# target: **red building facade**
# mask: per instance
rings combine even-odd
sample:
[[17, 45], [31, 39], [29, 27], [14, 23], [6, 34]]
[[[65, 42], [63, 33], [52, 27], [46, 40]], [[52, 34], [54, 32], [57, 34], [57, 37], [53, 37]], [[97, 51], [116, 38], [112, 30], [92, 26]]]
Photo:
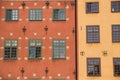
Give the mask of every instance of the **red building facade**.
[[1, 0], [0, 3], [0, 20], [0, 71], [0, 80], [75, 80], [75, 37], [74, 32], [75, 22], [74, 17], [75, 13], [74, 8], [74, 3], [73, 1], [59, 0], [50, 1], [34, 0], [24, 0], [24, 2], [21, 0]]

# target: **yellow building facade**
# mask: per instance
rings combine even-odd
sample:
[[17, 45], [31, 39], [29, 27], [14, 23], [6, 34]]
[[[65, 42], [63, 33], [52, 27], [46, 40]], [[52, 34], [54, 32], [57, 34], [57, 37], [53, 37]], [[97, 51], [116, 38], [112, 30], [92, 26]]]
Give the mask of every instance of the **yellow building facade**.
[[78, 80], [119, 80], [120, 78], [120, 0], [78, 0], [77, 3], [77, 25], [77, 32], [78, 40], [77, 38], [78, 44]]

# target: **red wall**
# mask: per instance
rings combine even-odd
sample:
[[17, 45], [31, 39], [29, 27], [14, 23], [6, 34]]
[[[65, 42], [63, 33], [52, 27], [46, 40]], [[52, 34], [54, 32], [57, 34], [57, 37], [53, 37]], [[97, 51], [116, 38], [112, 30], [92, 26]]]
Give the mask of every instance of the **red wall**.
[[[59, 7], [58, 4], [59, 0], [55, 2], [51, 1], [49, 6], [53, 8], [46, 8], [44, 9], [41, 7], [46, 6], [45, 3], [46, 2], [42, 2], [36, 1], [37, 5], [38, 6], [34, 6], [34, 2], [30, 2], [26, 1], [25, 4], [30, 8], [28, 9], [24, 8], [25, 9], [19, 9], [19, 6], [20, 8], [22, 2], [18, 1], [13, 1], [15, 2], [9, 1], [1, 1], [0, 4], [0, 47], [0, 77], [2, 77], [4, 79], [17, 79], [17, 77], [20, 77], [20, 80], [22, 80], [20, 69], [21, 70], [23, 66], [24, 70], [25, 70], [23, 80], [24, 78], [24, 77], [31, 78], [42, 78], [44, 75], [45, 79], [43, 80], [50, 80], [50, 76], [53, 78], [65, 78], [69, 80], [75, 80], [75, 76], [73, 73], [75, 70], [75, 48], [74, 44], [75, 42], [74, 40], [75, 36], [72, 32], [74, 25], [74, 6], [71, 6], [69, 1], [67, 2], [62, 1], [60, 2], [61, 4]], [[42, 39], [42, 44], [44, 47], [42, 50], [42, 55], [44, 59], [36, 60], [25, 60], [25, 57], [28, 57], [28, 43], [29, 39]], [[21, 59], [19, 60], [5, 60], [3, 59], [4, 51], [4, 40], [7, 39], [17, 39], [18, 41], [18, 48], [19, 46], [18, 53], [18, 57]], [[61, 59], [53, 60], [49, 58], [52, 57], [52, 49], [49, 47], [52, 46], [52, 39], [61, 39], [66, 39], [66, 46], [67, 45], [68, 46], [66, 49], [66, 53], [67, 59]], [[66, 18], [69, 18], [69, 20], [63, 21], [53, 21], [49, 19], [52, 18], [52, 10], [54, 9], [61, 8], [65, 8], [66, 6], [67, 4], [69, 7], [70, 8], [66, 8]], [[43, 18], [45, 18], [45, 20], [39, 21], [30, 21], [25, 19], [29, 17], [29, 9], [37, 9], [43, 9]], [[18, 9], [19, 11], [19, 18], [23, 20], [21, 21], [9, 21], [1, 20], [5, 18], [5, 10], [7, 9]], [[25, 26], [27, 30], [25, 34], [25, 36], [22, 30], [22, 28]], [[47, 36], [44, 28], [47, 24], [48, 29]], [[45, 70], [47, 66], [49, 71], [47, 76], [46, 77]], [[11, 7], [11, 2], [15, 4], [12, 6]], [[36, 76], [33, 76], [33, 73], [36, 73]], [[8, 77], [8, 74], [11, 74], [11, 77]], [[59, 72], [62, 75], [58, 76]], [[10, 33], [13, 33], [13, 35], [10, 35]], [[34, 33], [37, 33], [37, 35], [34, 35]], [[65, 38], [68, 37], [70, 38], [68, 39]], [[59, 36], [58, 33], [61, 33]], [[51, 40], [50, 38], [51, 36], [52, 38]], [[4, 7], [4, 8], [1, 7], [5, 6]], [[21, 39], [18, 38], [21, 37]], [[28, 39], [25, 38], [27, 37]]]

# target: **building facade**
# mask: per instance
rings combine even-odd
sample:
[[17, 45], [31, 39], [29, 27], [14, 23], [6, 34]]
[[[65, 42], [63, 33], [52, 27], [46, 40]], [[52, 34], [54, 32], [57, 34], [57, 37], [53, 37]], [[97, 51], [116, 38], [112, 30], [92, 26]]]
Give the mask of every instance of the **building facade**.
[[0, 80], [75, 80], [75, 44], [75, 40], [74, 29], [75, 25], [74, 14], [75, 16], [74, 7], [74, 2], [70, 0], [50, 0], [46, 1], [40, 0], [1, 0], [0, 3]]
[[120, 32], [120, 1], [118, 0], [77, 0], [77, 16], [78, 20], [77, 24], [78, 40], [78, 80], [119, 80], [120, 72]]

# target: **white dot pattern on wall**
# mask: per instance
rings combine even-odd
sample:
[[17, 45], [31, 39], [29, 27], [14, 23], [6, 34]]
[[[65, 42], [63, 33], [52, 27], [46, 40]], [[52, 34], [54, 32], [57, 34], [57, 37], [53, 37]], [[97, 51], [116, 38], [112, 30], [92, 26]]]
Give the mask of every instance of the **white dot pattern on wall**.
[[45, 6], [41, 7], [44, 9], [47, 7]]
[[4, 37], [1, 37], [1, 39], [4, 39]]
[[17, 7], [20, 9], [22, 9], [22, 6], [19, 6], [21, 7]]
[[62, 3], [58, 2], [57, 5], [60, 6], [61, 4]]
[[61, 75], [59, 72], [58, 74], [59, 78]]
[[45, 76], [42, 76], [42, 79], [45, 79]]
[[18, 76], [17, 79], [19, 80], [20, 78], [20, 76]]
[[70, 76], [65, 77], [68, 79], [70, 79]]
[[52, 76], [49, 76], [49, 79], [52, 79]]
[[24, 79], [28, 79], [25, 75]]
[[29, 9], [29, 7], [27, 6], [24, 8]]
[[8, 76], [9, 77], [13, 76], [9, 73]]
[[0, 19], [3, 21], [5, 21], [5, 18]]
[[34, 3], [34, 6], [37, 6], [37, 3]]
[[3, 6], [0, 8], [5, 9], [5, 7]]
[[2, 80], [2, 77], [0, 77], [0, 80]]
[[36, 73], [33, 73], [34, 78], [36, 75]]
[[61, 34], [62, 33], [58, 33], [56, 34], [60, 36]]
[[10, 3], [11, 6], [15, 5], [13, 4], [15, 3]]
[[66, 9], [69, 9], [69, 6], [67, 4]]

